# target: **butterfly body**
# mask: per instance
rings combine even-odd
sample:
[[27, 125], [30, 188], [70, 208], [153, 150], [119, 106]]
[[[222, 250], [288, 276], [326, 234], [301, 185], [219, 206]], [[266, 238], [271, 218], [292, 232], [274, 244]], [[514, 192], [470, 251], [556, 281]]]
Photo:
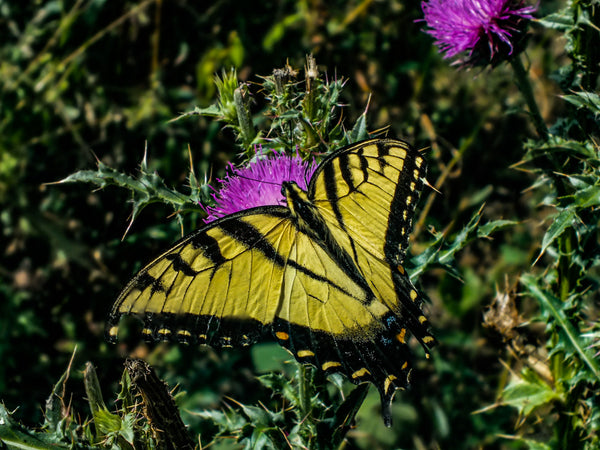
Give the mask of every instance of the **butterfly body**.
[[407, 247], [412, 217], [425, 174], [424, 158], [402, 141], [374, 138], [335, 151], [319, 165], [305, 192], [292, 182], [281, 183], [287, 206], [268, 206], [253, 208], [221, 218], [184, 238], [142, 270], [121, 293], [109, 318], [108, 337], [116, 339], [119, 318], [127, 313], [143, 317], [145, 337], [205, 343], [219, 347], [246, 346], [269, 333], [300, 361], [312, 364], [327, 373], [342, 372], [354, 383], [371, 381], [380, 392], [385, 423], [391, 424], [390, 404], [396, 389], [407, 387], [411, 367], [408, 340], [411, 334], [427, 349], [435, 343], [421, 309], [422, 300], [401, 266]]

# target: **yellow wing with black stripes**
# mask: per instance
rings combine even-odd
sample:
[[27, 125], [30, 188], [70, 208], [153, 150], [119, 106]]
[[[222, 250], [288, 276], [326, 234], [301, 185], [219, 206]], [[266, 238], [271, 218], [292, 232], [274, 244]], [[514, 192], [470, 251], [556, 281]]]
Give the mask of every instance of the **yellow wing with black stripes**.
[[[371, 292], [353, 281], [325, 250], [294, 226], [288, 210], [282, 207], [262, 207], [223, 218], [192, 234], [144, 268], [126, 287], [114, 306], [110, 319], [109, 336], [116, 336], [119, 317], [130, 313], [144, 318], [143, 334], [152, 339], [174, 338], [181, 341], [193, 341], [219, 346], [247, 345], [255, 341], [265, 327], [273, 325], [276, 318], [298, 325], [309, 331], [320, 331], [341, 336], [363, 330], [367, 332], [379, 312], [376, 307], [368, 305], [374, 301]], [[286, 338], [282, 341], [294, 341], [281, 330], [276, 336]]]
[[412, 334], [427, 348], [435, 343], [421, 309], [422, 301], [401, 265], [408, 242], [412, 216], [425, 173], [425, 165], [421, 156], [402, 141], [375, 139], [348, 146], [333, 153], [323, 161], [313, 176], [306, 193], [291, 181], [281, 184], [288, 206], [258, 207], [224, 217], [187, 236], [137, 274], [121, 293], [110, 314], [107, 331], [110, 340], [115, 340], [121, 315], [139, 315], [144, 321], [143, 332], [147, 338], [206, 343], [218, 347], [248, 345], [265, 336], [273, 336], [300, 361], [312, 364], [326, 372], [341, 372], [355, 383], [371, 381], [380, 391], [385, 423], [391, 424], [390, 405], [395, 389], [406, 387], [411, 367], [408, 340]]
[[[436, 342], [428, 330], [427, 320], [421, 310], [422, 299], [404, 272], [402, 264], [407, 250], [414, 212], [426, 174], [425, 160], [404, 141], [388, 139], [373, 139], [349, 146], [336, 152], [325, 159], [314, 174], [307, 195], [318, 209], [337, 243], [350, 253], [361, 274], [371, 289], [391, 310], [404, 319], [405, 324], [426, 349]], [[395, 295], [382, 295], [391, 289]]]

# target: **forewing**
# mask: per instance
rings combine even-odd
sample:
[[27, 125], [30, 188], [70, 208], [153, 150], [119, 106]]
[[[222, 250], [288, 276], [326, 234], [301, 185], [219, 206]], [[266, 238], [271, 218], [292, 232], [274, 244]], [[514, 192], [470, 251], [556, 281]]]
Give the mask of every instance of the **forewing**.
[[426, 172], [425, 162], [422, 156], [403, 141], [380, 139], [374, 139], [349, 146], [334, 153], [323, 162], [313, 176], [309, 189], [309, 197], [318, 208], [325, 220], [339, 232], [334, 237], [344, 247], [354, 253], [357, 241], [373, 255], [394, 265], [400, 265], [404, 258], [412, 225], [412, 219]]
[[286, 208], [271, 207], [252, 210], [224, 218], [188, 236], [140, 271], [121, 293], [109, 317], [109, 336], [116, 337], [118, 321], [122, 315], [136, 315], [144, 320], [143, 334], [152, 339], [178, 339], [204, 342], [214, 345], [232, 345], [248, 343], [254, 340], [240, 335], [236, 330], [243, 329], [246, 336], [257, 335], [251, 330], [261, 330], [271, 325], [276, 317], [306, 329], [322, 331], [336, 336], [355, 337], [362, 333], [373, 336], [376, 331], [373, 326], [383, 311], [377, 311], [375, 317], [369, 310], [374, 299], [371, 292], [356, 283], [334, 259], [315, 241], [295, 227]]
[[423, 157], [405, 142], [393, 140], [374, 139], [349, 146], [335, 152], [323, 162], [313, 176], [309, 190], [309, 197], [317, 207], [335, 241], [353, 260], [358, 270], [375, 296], [392, 312], [392, 317], [402, 330], [397, 336], [398, 341], [406, 342], [410, 334], [414, 335], [427, 351], [436, 341], [429, 331], [429, 324], [421, 309], [422, 298], [412, 284], [402, 265], [408, 244], [414, 210], [423, 185], [426, 169]]
[[288, 209], [276, 207], [266, 207], [235, 214], [216, 221], [186, 237], [139, 272], [121, 293], [110, 314], [108, 332], [110, 339], [115, 340], [120, 316], [132, 314], [141, 317], [144, 322], [143, 333], [150, 339], [170, 339], [206, 343], [217, 346], [247, 345], [255, 341], [266, 326], [272, 324], [278, 305], [286, 262], [280, 255], [288, 253], [294, 242], [287, 239], [288, 235], [285, 230], [291, 226]]

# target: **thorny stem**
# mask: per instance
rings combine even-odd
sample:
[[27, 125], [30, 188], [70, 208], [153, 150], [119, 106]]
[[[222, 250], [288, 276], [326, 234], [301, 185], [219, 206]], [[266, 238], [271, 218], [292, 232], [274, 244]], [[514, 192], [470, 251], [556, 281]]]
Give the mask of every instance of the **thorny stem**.
[[310, 388], [308, 384], [309, 382], [307, 378], [307, 367], [303, 364], [298, 364], [299, 370], [298, 369], [299, 383], [299, 395], [301, 404], [301, 408], [303, 416], [307, 416], [310, 411]]
[[519, 56], [518, 55], [511, 59], [511, 63], [516, 77], [517, 84], [524, 97], [527, 104], [538, 135], [543, 141], [547, 141], [549, 137], [549, 133], [538, 108], [528, 76], [527, 72]]

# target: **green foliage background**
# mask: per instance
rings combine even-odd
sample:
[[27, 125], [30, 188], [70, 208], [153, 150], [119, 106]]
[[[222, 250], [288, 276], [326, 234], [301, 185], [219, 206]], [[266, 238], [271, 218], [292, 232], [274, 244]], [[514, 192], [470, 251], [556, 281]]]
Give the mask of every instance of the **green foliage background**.
[[[239, 161], [232, 133], [206, 117], [193, 116], [172, 122], [180, 113], [215, 102], [214, 74], [233, 67], [255, 95], [252, 109], [258, 116], [265, 105], [256, 88], [262, 77], [287, 64], [301, 70], [311, 52], [328, 78], [346, 78], [343, 119], [352, 125], [366, 109], [369, 131], [388, 126], [387, 135], [406, 139], [418, 148], [428, 147], [429, 179], [442, 193], [425, 192], [421, 203], [424, 221], [418, 223], [410, 247], [417, 256], [439, 231], [451, 237], [461, 230], [485, 202], [482, 221], [508, 219], [519, 224], [495, 233], [492, 239], [475, 240], [456, 257], [461, 281], [439, 269], [428, 270], [418, 282], [431, 300], [429, 315], [440, 344], [432, 361], [418, 360], [411, 391], [398, 393], [395, 403], [396, 426], [388, 431], [381, 425], [376, 394], [372, 391], [359, 415], [357, 428], [348, 434], [350, 448], [522, 448], [523, 444], [497, 436], [525, 434], [547, 442], [551, 433], [546, 426], [519, 424], [519, 405], [490, 407], [498, 401], [510, 375], [509, 366], [518, 371], [526, 358], [505, 342], [501, 334], [483, 326], [484, 313], [495, 297], [513, 294], [520, 273], [529, 270], [540, 253], [540, 243], [548, 226], [546, 206], [529, 188], [535, 173], [519, 170], [525, 142], [535, 135], [509, 64], [489, 69], [458, 70], [442, 59], [418, 20], [422, 17], [419, 1], [270, 1], [256, 2], [160, 0], [110, 2], [105, 0], [41, 1], [0, 3], [0, 167], [1, 237], [0, 288], [0, 398], [16, 419], [31, 427], [43, 422], [41, 407], [77, 349], [64, 400], [77, 414], [76, 423], [89, 416], [81, 375], [86, 361], [94, 363], [106, 399], [115, 399], [126, 354], [145, 357], [171, 386], [180, 383], [182, 409], [189, 411], [222, 407], [224, 396], [253, 405], [271, 395], [255, 378], [257, 372], [281, 367], [282, 353], [272, 346], [257, 346], [252, 352], [141, 345], [133, 338], [113, 347], [103, 341], [103, 321], [121, 287], [141, 266], [173, 241], [201, 225], [201, 214], [193, 213], [174, 221], [164, 204], [146, 208], [139, 214], [122, 242], [132, 211], [129, 193], [111, 186], [96, 192], [81, 184], [47, 185], [81, 169], [94, 169], [97, 159], [120, 171], [136, 175], [147, 145], [148, 172], [158, 171], [167, 185], [186, 192], [190, 149], [197, 178], [213, 180], [223, 175], [226, 161]], [[546, 122], [551, 123], [568, 108], [554, 74], [569, 61], [559, 31], [533, 24], [527, 54], [534, 93]], [[545, 366], [545, 328], [542, 322], [529, 326], [521, 342]], [[182, 413], [193, 431], [211, 436], [215, 429], [195, 414]], [[534, 302], [517, 299], [523, 318], [538, 311]], [[563, 7], [561, 2], [542, 2], [539, 17]], [[596, 293], [585, 317], [597, 318], [598, 297]], [[537, 264], [544, 266], [557, 257], [549, 252]]]

